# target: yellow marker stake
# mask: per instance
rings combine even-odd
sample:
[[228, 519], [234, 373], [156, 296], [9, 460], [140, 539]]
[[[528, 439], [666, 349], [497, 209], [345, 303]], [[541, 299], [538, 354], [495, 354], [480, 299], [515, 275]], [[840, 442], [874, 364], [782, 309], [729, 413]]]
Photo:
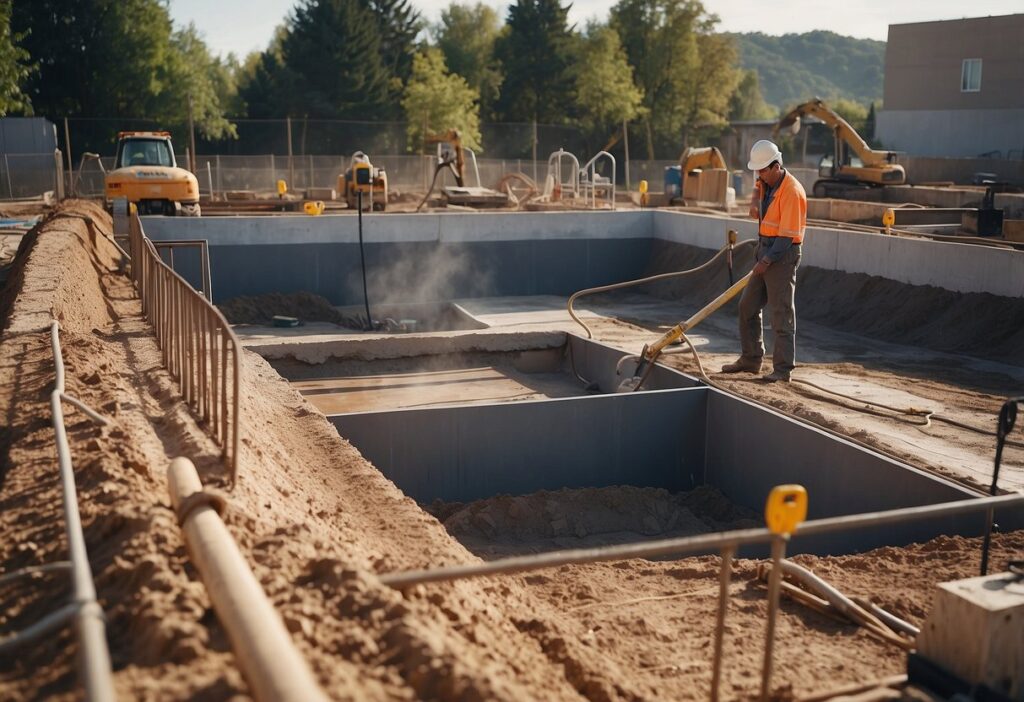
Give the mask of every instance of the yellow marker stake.
[[805, 489], [798, 484], [775, 486], [766, 501], [765, 512], [766, 525], [771, 532], [776, 535], [772, 542], [772, 567], [769, 578], [769, 605], [764, 662], [762, 672], [761, 700], [767, 702], [770, 694], [770, 683], [772, 668], [773, 640], [781, 585], [781, 562], [785, 556], [785, 545], [789, 537], [806, 518], [807, 510], [807, 494]]
[[895, 211], [891, 208], [887, 208], [882, 215], [882, 224], [884, 225], [886, 234], [891, 234], [891, 229], [895, 222]]
[[279, 196], [283, 196], [288, 190], [286, 181], [282, 179], [278, 179], [276, 183], [277, 193], [278, 191]]
[[638, 188], [640, 195], [640, 203], [642, 207], [646, 206], [648, 201], [648, 180], [640, 180]]

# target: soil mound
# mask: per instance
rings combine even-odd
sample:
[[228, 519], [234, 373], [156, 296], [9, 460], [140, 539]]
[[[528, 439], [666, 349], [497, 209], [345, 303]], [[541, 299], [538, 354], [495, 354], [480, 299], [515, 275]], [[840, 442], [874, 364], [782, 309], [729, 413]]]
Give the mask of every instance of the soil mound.
[[[796, 303], [798, 317], [835, 329], [894, 343], [919, 346], [943, 352], [960, 353], [1016, 365], [1024, 364], [1020, 351], [1024, 346], [1024, 299], [1002, 297], [983, 293], [959, 293], [932, 286], [911, 285], [879, 277], [802, 266], [798, 271]], [[696, 306], [705, 304], [729, 285], [725, 257], [720, 262], [697, 274], [640, 287], [639, 290], [663, 299], [686, 299]], [[709, 260], [714, 252], [692, 246], [657, 240], [653, 244], [647, 275], [693, 268]], [[734, 256], [735, 277], [745, 274], [752, 264], [752, 249], [745, 248]], [[738, 301], [733, 301], [723, 309], [734, 315]]]
[[239, 296], [222, 302], [217, 305], [230, 324], [242, 324], [267, 325], [272, 324], [272, 318], [279, 315], [298, 318], [302, 321], [317, 321], [344, 324], [345, 319], [326, 298], [309, 292], [296, 292], [294, 293], [272, 293], [255, 296]]

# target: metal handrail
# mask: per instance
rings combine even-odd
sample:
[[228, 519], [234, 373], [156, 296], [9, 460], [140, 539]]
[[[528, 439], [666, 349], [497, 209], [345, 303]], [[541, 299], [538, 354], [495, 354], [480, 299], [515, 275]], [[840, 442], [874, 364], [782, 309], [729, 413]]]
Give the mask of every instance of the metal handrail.
[[195, 239], [193, 240], [160, 240], [153, 243], [158, 253], [167, 250], [169, 255], [167, 263], [171, 269], [175, 271], [174, 250], [180, 248], [200, 248], [200, 262], [202, 286], [200, 291], [207, 300], [212, 303], [212, 279], [210, 267], [209, 248], [208, 241], [204, 239]]
[[[62, 401], [68, 401], [101, 425], [107, 425], [108, 421], [79, 401], [65, 393], [65, 375], [59, 338], [59, 323], [54, 319], [49, 327], [55, 367], [55, 386], [50, 396], [51, 413], [57, 451], [72, 583], [72, 601], [19, 633], [0, 641], [0, 653], [5, 653], [60, 628], [70, 620], [74, 620], [79, 646], [78, 664], [86, 699], [92, 702], [106, 702], [115, 699], [110, 655], [105, 632], [105, 617], [101, 607], [98, 603], [80, 518], [74, 473], [64, 420]], [[35, 571], [66, 569], [66, 563], [55, 563], [19, 572], [19, 576]]]
[[597, 207], [597, 189], [607, 189], [607, 185], [597, 183], [598, 174], [596, 169], [598, 160], [603, 156], [610, 160], [611, 164], [611, 180], [610, 184], [611, 188], [609, 193], [611, 210], [615, 210], [615, 199], [617, 187], [616, 162], [615, 157], [606, 151], [600, 151], [580, 169], [580, 174], [584, 177], [582, 181], [590, 190], [590, 204], [595, 210]]
[[212, 438], [220, 445], [231, 472], [231, 486], [237, 483], [239, 449], [241, 428], [240, 405], [241, 343], [220, 311], [163, 261], [154, 243], [146, 237], [137, 212], [128, 214], [128, 223], [132, 278], [142, 303], [143, 313], [151, 324], [161, 350], [163, 363], [174, 378], [179, 381], [184, 399], [200, 419], [208, 424]]

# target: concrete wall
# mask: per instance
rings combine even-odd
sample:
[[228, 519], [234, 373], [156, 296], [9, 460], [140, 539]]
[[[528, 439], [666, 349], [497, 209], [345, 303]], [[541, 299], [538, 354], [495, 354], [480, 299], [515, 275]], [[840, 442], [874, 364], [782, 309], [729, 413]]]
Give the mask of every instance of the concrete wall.
[[[907, 153], [913, 156], [936, 157], [974, 157], [997, 150], [1003, 155], [1021, 159], [1024, 148], [1024, 108], [1010, 109], [962, 109], [900, 110], [888, 108], [877, 113], [876, 136], [889, 149]], [[929, 172], [916, 168], [907, 174], [914, 183], [942, 179], [930, 178]], [[998, 170], [1009, 173], [1017, 171], [1016, 163], [1010, 161], [1008, 166]], [[1011, 178], [1000, 173], [1001, 177]]]
[[[755, 221], [679, 212], [646, 210], [621, 212], [388, 215], [367, 216], [364, 221], [370, 295], [373, 300], [425, 301], [497, 295], [569, 294], [583, 288], [641, 276], [649, 260], [651, 237], [716, 250], [725, 245], [727, 229], [736, 228], [744, 239], [757, 235]], [[339, 305], [362, 302], [356, 217], [340, 215], [318, 217], [144, 218], [145, 232], [154, 239], [205, 238], [210, 242], [215, 299], [268, 292], [313, 291]], [[913, 285], [931, 285], [958, 292], [980, 292], [1009, 297], [1024, 297], [1024, 252], [985, 247], [812, 227], [805, 240], [803, 265], [882, 277]]]
[[[995, 248], [821, 228], [809, 226], [804, 245], [802, 265], [846, 272], [873, 275], [913, 285], [930, 285], [958, 292], [984, 292], [1007, 297], [1024, 297], [1024, 252], [1003, 250]], [[712, 249], [720, 248], [724, 243], [724, 230], [731, 226], [738, 229], [742, 237], [753, 237], [756, 223], [749, 221], [731, 220], [679, 212], [657, 211], [654, 234], [657, 238]]]
[[[336, 428], [405, 493], [420, 502], [477, 500], [500, 494], [526, 494], [541, 490], [632, 485], [680, 491], [704, 484], [714, 486], [735, 503], [759, 513], [772, 486], [795, 482], [808, 487], [811, 519], [965, 499], [976, 495], [954, 484], [833, 437], [787, 417], [705, 387], [528, 402], [361, 413], [329, 417]], [[979, 534], [984, 521], [978, 516], [923, 521], [795, 540], [792, 552], [847, 553], [929, 539], [941, 534]], [[1011, 529], [1024, 524], [1020, 510], [1001, 516], [1000, 523]]]
[[[639, 212], [370, 215], [364, 217], [364, 235], [369, 297], [373, 301], [431, 301], [502, 295], [570, 294], [580, 289], [641, 276], [650, 254], [650, 212]], [[206, 239], [209, 243], [215, 299], [275, 292], [311, 291], [338, 305], [363, 303], [357, 218], [348, 214], [318, 217], [144, 218], [144, 230], [153, 239]]]

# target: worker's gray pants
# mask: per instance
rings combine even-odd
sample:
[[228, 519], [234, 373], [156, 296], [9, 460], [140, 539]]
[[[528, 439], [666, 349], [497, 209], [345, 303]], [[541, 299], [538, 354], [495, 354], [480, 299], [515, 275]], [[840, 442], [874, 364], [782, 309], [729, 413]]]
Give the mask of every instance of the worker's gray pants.
[[[771, 264], [763, 274], [752, 276], [743, 292], [739, 307], [739, 327], [743, 360], [755, 364], [760, 363], [765, 353], [762, 328], [762, 310], [767, 303], [772, 309], [771, 325], [775, 336], [772, 357], [774, 370], [789, 373], [795, 366], [795, 336], [796, 324], [794, 299], [797, 269], [801, 258], [801, 246], [793, 245], [780, 260]], [[763, 247], [759, 245], [755, 261], [761, 260]]]

